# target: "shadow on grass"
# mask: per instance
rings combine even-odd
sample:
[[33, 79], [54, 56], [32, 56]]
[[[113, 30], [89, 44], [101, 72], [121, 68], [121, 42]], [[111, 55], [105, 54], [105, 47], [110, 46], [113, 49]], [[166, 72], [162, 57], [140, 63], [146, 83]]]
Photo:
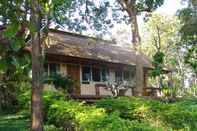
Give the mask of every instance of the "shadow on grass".
[[30, 127], [30, 123], [29, 119], [25, 116], [24, 115], [10, 114], [0, 114], [0, 131], [28, 131], [29, 127]]

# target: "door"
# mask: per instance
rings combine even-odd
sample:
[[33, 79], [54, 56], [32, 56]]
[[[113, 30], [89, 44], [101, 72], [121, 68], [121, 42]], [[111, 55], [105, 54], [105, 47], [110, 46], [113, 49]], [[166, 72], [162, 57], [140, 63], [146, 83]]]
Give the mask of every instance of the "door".
[[73, 88], [72, 93], [74, 95], [75, 95], [79, 96], [80, 94], [80, 66], [78, 65], [73, 65], [69, 64], [68, 66], [67, 64], [67, 70], [68, 76], [69, 76], [74, 80], [76, 81]]

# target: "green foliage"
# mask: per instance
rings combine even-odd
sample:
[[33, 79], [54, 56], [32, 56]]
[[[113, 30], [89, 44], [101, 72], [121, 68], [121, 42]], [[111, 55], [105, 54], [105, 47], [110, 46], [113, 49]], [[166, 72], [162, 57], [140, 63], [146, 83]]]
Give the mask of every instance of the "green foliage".
[[138, 12], [147, 11], [149, 12], [154, 10], [161, 6], [164, 2], [164, 0], [158, 0], [152, 1], [154, 0], [137, 0], [136, 5]]
[[[66, 27], [70, 30], [71, 30], [82, 33], [85, 30], [93, 30], [94, 34], [92, 35], [96, 35], [101, 38], [104, 34], [109, 33], [110, 33], [109, 29], [113, 27], [115, 23], [123, 23], [130, 24], [131, 20], [130, 22], [129, 14], [127, 14], [123, 8], [117, 0], [113, 1], [109, 0], [99, 0], [95, 1], [87, 0], [73, 0], [69, 9], [65, 8], [64, 10], [65, 5], [67, 8], [67, 3], [63, 4], [57, 8], [59, 8], [59, 9], [55, 14], [55, 22], [61, 25], [67, 26]], [[133, 6], [137, 15], [142, 13], [143, 12], [150, 12], [156, 9], [162, 5], [164, 1], [165, 0], [137, 0], [133, 2], [128, 3]], [[79, 17], [74, 17], [77, 16]]]
[[148, 124], [144, 123], [140, 123], [137, 121], [132, 121], [119, 117], [119, 113], [115, 112], [110, 114], [105, 113], [105, 110], [101, 108], [97, 108], [94, 106], [89, 106], [82, 104], [84, 103], [80, 103], [73, 101], [57, 101], [53, 103], [49, 109], [48, 116], [48, 122], [52, 124], [52, 123], [58, 127], [63, 127], [64, 130], [72, 130], [83, 130], [90, 131], [94, 130], [103, 131], [112, 131], [110, 130], [116, 131], [123, 130], [127, 131], [134, 130], [143, 130], [148, 131], [157, 130]]
[[69, 77], [65, 76], [62, 76], [61, 74], [54, 73], [49, 76], [45, 76], [44, 82], [42, 83], [48, 84], [52, 84], [54, 85], [56, 89], [60, 88], [65, 90], [66, 91], [70, 93], [72, 90], [73, 86], [76, 82]]
[[15, 84], [17, 83], [13, 82], [9, 82], [3, 83], [5, 82], [0, 82], [0, 112], [2, 111], [11, 112], [15, 111], [17, 108], [17, 104], [16, 93], [15, 93], [17, 89], [16, 90]]
[[192, 1], [188, 1], [188, 7], [180, 10], [178, 13], [178, 15], [182, 25], [180, 31], [181, 38], [182, 42], [181, 43], [182, 47], [187, 47], [185, 48], [187, 53], [185, 57], [185, 63], [189, 64], [193, 69], [196, 74], [197, 74], [197, 55], [196, 57], [197, 51], [197, 43], [196, 45], [197, 39], [197, 20], [197, 2], [194, 0], [190, 0]]
[[60, 128], [58, 128], [53, 125], [44, 125], [44, 131], [65, 131]]
[[195, 45], [194, 45], [189, 49], [188, 50], [187, 55], [185, 57], [185, 63], [190, 64], [190, 65], [193, 69], [196, 75], [197, 73], [197, 46]]
[[[158, 131], [175, 130], [192, 130], [197, 128], [197, 98], [183, 98], [173, 103], [166, 103], [156, 100], [147, 99], [134, 97], [129, 98], [127, 97], [109, 98], [98, 101], [95, 105], [87, 105], [83, 103], [71, 100], [66, 100], [64, 96], [65, 95], [58, 91], [49, 91], [45, 90], [43, 93], [44, 107], [44, 121], [46, 125], [45, 129], [50, 131], [52, 130], [56, 131], [71, 130], [81, 130], [90, 131], [94, 130], [103, 131], [117, 131], [121, 130], [128, 131], [132, 130], [147, 131]], [[22, 100], [24, 104], [20, 104], [29, 107], [24, 103], [30, 101], [30, 96], [26, 92], [26, 97]]]
[[188, 130], [197, 129], [196, 124], [197, 116], [196, 118], [197, 112], [196, 103], [194, 98], [192, 99], [174, 103], [170, 104], [166, 104], [158, 101], [149, 100], [141, 98], [119, 98], [115, 99], [108, 99], [98, 102], [97, 106], [106, 109], [107, 112], [111, 114], [113, 112], [119, 112], [119, 116], [122, 118], [126, 119], [133, 120], [133, 119], [138, 121], [148, 123], [155, 127], [166, 130], [172, 130], [170, 129], [177, 130]]
[[26, 110], [30, 111], [31, 99], [31, 91], [29, 90], [25, 92], [20, 94], [17, 98], [19, 104], [19, 108], [22, 110]]
[[0, 114], [0, 131], [26, 131], [28, 130], [30, 125], [29, 122], [29, 121], [26, 116], [17, 114]]
[[155, 77], [161, 75], [162, 73], [164, 62], [164, 58], [165, 56], [163, 52], [158, 51], [158, 53], [157, 51], [153, 57], [153, 62], [152, 62], [155, 68], [154, 69], [151, 73], [153, 77]]

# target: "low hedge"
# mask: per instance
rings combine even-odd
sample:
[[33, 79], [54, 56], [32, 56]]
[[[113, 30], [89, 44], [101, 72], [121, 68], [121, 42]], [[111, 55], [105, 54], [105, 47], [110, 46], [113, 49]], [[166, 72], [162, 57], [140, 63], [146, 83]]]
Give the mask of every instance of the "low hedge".
[[93, 131], [91, 130], [100, 131], [118, 131], [123, 130], [125, 131], [136, 130], [153, 131], [157, 129], [153, 127], [150, 124], [146, 123], [141, 123], [137, 121], [132, 121], [124, 119], [120, 117], [118, 112], [110, 113], [112, 114], [107, 114], [103, 108], [98, 108], [94, 106], [89, 106], [82, 104], [84, 103], [80, 103], [73, 101], [55, 101], [50, 107], [48, 113], [48, 122], [49, 124], [53, 124], [58, 127], [63, 127], [63, 130], [76, 130]]
[[[50, 126], [45, 126], [46, 130], [55, 130], [60, 131], [69, 130], [100, 131], [128, 131], [132, 130], [137, 131], [150, 131], [183, 130], [193, 130], [197, 129], [197, 98], [190, 98], [184, 99], [174, 103], [164, 103], [159, 101], [141, 98], [135, 97], [127, 97], [109, 98], [98, 101], [95, 105], [87, 105], [81, 102], [70, 100], [66, 100], [63, 94], [58, 92], [48, 91], [44, 91], [43, 95], [44, 105], [44, 115], [45, 124]], [[20, 100], [21, 106], [26, 110], [29, 106], [30, 100], [29, 93], [27, 93], [22, 95]]]
[[114, 112], [119, 112], [119, 116], [124, 119], [135, 120], [142, 122], [149, 123], [153, 126], [159, 128], [163, 128], [166, 130], [190, 130], [197, 129], [197, 103], [195, 98], [189, 99], [183, 101], [172, 103], [168, 103], [170, 104], [160, 102], [155, 100], [149, 100], [142, 98], [131, 97], [131, 98], [124, 97], [120, 97], [115, 99], [113, 98], [109, 99], [105, 99], [98, 102], [97, 105], [98, 108], [104, 108], [108, 114], [110, 114]]

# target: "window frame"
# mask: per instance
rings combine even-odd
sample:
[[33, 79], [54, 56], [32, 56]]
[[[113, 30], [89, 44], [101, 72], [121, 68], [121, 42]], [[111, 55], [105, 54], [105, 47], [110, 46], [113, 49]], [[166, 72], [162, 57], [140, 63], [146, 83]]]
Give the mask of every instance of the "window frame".
[[[90, 83], [92, 80], [92, 70], [90, 65], [81, 65], [81, 83], [84, 84], [90, 84]], [[85, 81], [84, 79], [83, 81], [83, 68], [85, 67], [89, 67], [90, 69], [90, 80]]]
[[[123, 82], [124, 81], [123, 74], [123, 69], [116, 69], [115, 72], [115, 82]], [[119, 76], [120, 80], [116, 79], [119, 78], [117, 76], [118, 71], [121, 75], [121, 76], [120, 78]]]
[[[110, 72], [108, 67], [101, 67], [101, 75], [100, 73], [101, 77], [101, 82], [106, 82], [110, 80]], [[103, 73], [104, 69], [106, 71], [105, 73], [106, 77], [105, 75], [106, 79], [105, 81], [103, 78]]]
[[[54, 74], [59, 74], [60, 72], [60, 70], [61, 66], [60, 68], [61, 64], [60, 63], [52, 62], [51, 62], [44, 63], [47, 65], [44, 65], [44, 72], [45, 70], [44, 74], [45, 72], [48, 76], [52, 75], [52, 73], [50, 69], [50, 65], [53, 64], [55, 64], [56, 72], [55, 70]], [[47, 69], [46, 70], [46, 68], [47, 68]], [[47, 71], [47, 72], [46, 73], [46, 71]]]
[[[102, 71], [101, 73], [102, 68], [100, 67], [92, 66], [91, 69], [92, 73], [91, 71], [92, 79], [92, 81], [95, 82], [102, 82], [102, 73], [101, 75]], [[99, 71], [98, 75], [99, 75], [100, 80], [98, 81], [94, 80], [93, 76], [94, 78], [93, 73], [93, 69], [98, 69]]]
[[[81, 66], [80, 73], [81, 71], [80, 75], [81, 74], [80, 76], [82, 85], [83, 84], [90, 84], [92, 82], [96, 82], [94, 83], [99, 82], [97, 83], [101, 82], [106, 82], [109, 81], [110, 77], [110, 72], [108, 67], [104, 66], [100, 66], [86, 65], [81, 65], [80, 68]], [[90, 69], [90, 80], [88, 81], [84, 81], [83, 78], [83, 67], [89, 67]], [[96, 68], [100, 70], [98, 74], [100, 75], [100, 81], [97, 81], [93, 80], [93, 68]], [[103, 76], [102, 72], [105, 68], [106, 72], [106, 80], [105, 81], [103, 80]]]

